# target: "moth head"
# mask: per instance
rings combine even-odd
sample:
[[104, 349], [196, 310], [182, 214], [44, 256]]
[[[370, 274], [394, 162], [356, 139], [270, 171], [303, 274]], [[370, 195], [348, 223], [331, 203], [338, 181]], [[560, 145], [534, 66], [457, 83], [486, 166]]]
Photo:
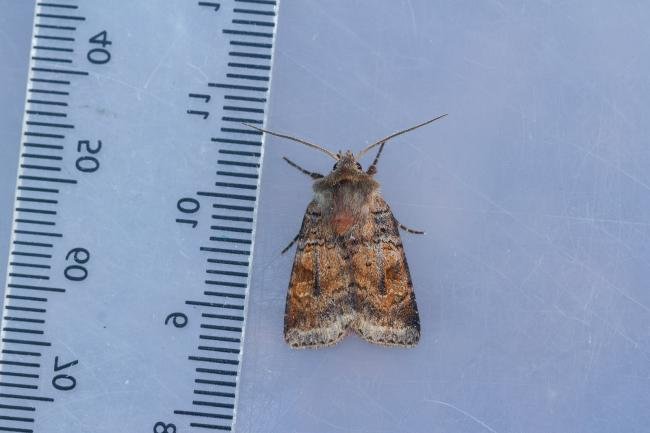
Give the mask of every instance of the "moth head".
[[329, 176], [335, 181], [342, 181], [346, 180], [353, 181], [369, 176], [363, 170], [362, 166], [356, 159], [354, 155], [351, 151], [341, 152], [336, 153], [337, 159], [332, 168], [332, 170]]
[[337, 155], [338, 160], [334, 164], [332, 168], [332, 172], [340, 172], [357, 173], [363, 171], [361, 164], [357, 161], [353, 153], [350, 151], [343, 152], [339, 151]]

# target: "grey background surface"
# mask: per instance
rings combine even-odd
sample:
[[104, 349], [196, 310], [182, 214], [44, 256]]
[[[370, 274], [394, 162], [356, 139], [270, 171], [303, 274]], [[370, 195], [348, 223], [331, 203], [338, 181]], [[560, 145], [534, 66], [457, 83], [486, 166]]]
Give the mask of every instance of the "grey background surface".
[[293, 251], [282, 257], [279, 253], [296, 233], [310, 196], [310, 179], [283, 163], [281, 155], [288, 155], [307, 168], [327, 172], [332, 164], [325, 156], [294, 143], [271, 138], [267, 142], [239, 411], [241, 432], [637, 432], [648, 431], [650, 306], [648, 249], [650, 197], [649, 96], [650, 59], [646, 54], [650, 8], [647, 3], [502, 1], [489, 2], [398, 1], [283, 1], [280, 11], [269, 128], [302, 136], [333, 149], [358, 148], [391, 132], [448, 111], [448, 119], [395, 140], [386, 148], [378, 175], [386, 199], [401, 222], [428, 231], [426, 236], [403, 235], [422, 320], [422, 341], [415, 350], [399, 350], [372, 346], [353, 336], [332, 349], [295, 352], [282, 345], [282, 320]]
[[[646, 54], [650, 8], [646, 3], [574, 2], [289, 1], [281, 3], [268, 128], [307, 137], [332, 149], [358, 148], [395, 130], [447, 111], [449, 118], [394, 141], [386, 149], [378, 174], [386, 200], [402, 223], [427, 230], [427, 236], [403, 235], [421, 315], [423, 340], [415, 350], [378, 348], [351, 336], [333, 349], [293, 352], [282, 341], [283, 310], [293, 251], [283, 256], [279, 252], [296, 233], [311, 194], [309, 179], [286, 165], [280, 158], [285, 154], [310, 169], [327, 172], [332, 162], [319, 153], [274, 138], [267, 141], [238, 416], [240, 432], [645, 432], [649, 423], [650, 327], [649, 259], [650, 153], [647, 143], [650, 60]], [[0, 19], [2, 155], [0, 162], [1, 235], [7, 240], [24, 88], [31, 5], [8, 1]]]

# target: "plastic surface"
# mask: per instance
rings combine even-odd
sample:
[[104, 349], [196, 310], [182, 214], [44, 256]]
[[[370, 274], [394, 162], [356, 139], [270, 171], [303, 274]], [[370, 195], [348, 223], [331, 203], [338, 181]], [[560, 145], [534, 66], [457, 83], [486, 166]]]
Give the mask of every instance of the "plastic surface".
[[[37, 33], [39, 37], [30, 66], [30, 91], [31, 99], [25, 130], [15, 132], [29, 137], [21, 153], [19, 204], [14, 226], [0, 348], [0, 431], [66, 433], [194, 431], [203, 427], [228, 428], [233, 416], [240, 349], [238, 326], [225, 327], [224, 321], [240, 323], [246, 288], [250, 242], [260, 145], [250, 138], [241, 145], [245, 131], [234, 115], [261, 122], [266, 112], [266, 83], [258, 83], [251, 91], [249, 81], [268, 81], [275, 7], [265, 2], [250, 6], [250, 13], [267, 16], [263, 36], [236, 10], [237, 2], [185, 2], [156, 5], [152, 2], [75, 3], [37, 2]], [[234, 254], [240, 262], [218, 262], [220, 255]], [[231, 51], [248, 55], [251, 60], [235, 59]], [[229, 104], [226, 96], [248, 98]], [[238, 69], [256, 69], [262, 72], [248, 75]], [[223, 113], [231, 106], [247, 113]], [[196, 224], [178, 222], [180, 218], [195, 219]], [[213, 214], [228, 222], [218, 226]], [[227, 174], [229, 183], [219, 177], [218, 170]], [[27, 162], [27, 158], [39, 158], [45, 162]], [[264, 37], [264, 45], [250, 38]], [[59, 54], [40, 54], [47, 49]]]
[[271, 138], [267, 143], [239, 409], [239, 432], [469, 433], [646, 432], [649, 424], [650, 279], [647, 248], [650, 205], [649, 101], [650, 58], [646, 54], [650, 5], [640, 3], [507, 1], [503, 2], [284, 1], [281, 5], [268, 128], [301, 136], [333, 149], [358, 148], [394, 131], [447, 111], [449, 117], [387, 145], [376, 175], [396, 217], [406, 225], [427, 230], [427, 236], [403, 235], [422, 320], [422, 341], [415, 350], [376, 347], [350, 336], [336, 347], [315, 351], [294, 351], [283, 345], [282, 332], [285, 295], [294, 253], [279, 254], [298, 231], [311, 194], [310, 179], [287, 165], [280, 157], [286, 155], [309, 170], [327, 172], [333, 163], [326, 156], [292, 142]]
[[[0, 56], [3, 60], [0, 64], [0, 129], [0, 284], [4, 286], [6, 274], [7, 257], [11, 224], [20, 139], [20, 135], [24, 110], [25, 90], [29, 58], [29, 52], [34, 6], [34, 1], [11, 2], [11, 7], [8, 1], [2, 0], [0, 6], [3, 11], [0, 15]], [[0, 298], [0, 308], [4, 299]]]
[[[293, 143], [272, 138], [267, 142], [237, 422], [238, 432], [367, 432], [450, 433], [645, 432], [649, 424], [650, 280], [648, 244], [650, 201], [650, 155], [647, 144], [650, 60], [646, 54], [650, 8], [646, 3], [505, 1], [491, 2], [369, 1], [286, 1], [281, 3], [268, 128], [307, 137], [334, 150], [353, 148], [439, 113], [450, 113], [444, 121], [395, 140], [386, 149], [378, 171], [384, 195], [401, 223], [428, 231], [426, 236], [403, 235], [422, 320], [422, 341], [416, 349], [402, 350], [372, 346], [352, 336], [333, 348], [315, 351], [291, 351], [282, 341], [284, 298], [294, 252], [279, 253], [296, 233], [311, 195], [309, 179], [284, 163], [284, 154], [309, 169], [327, 172], [332, 164], [325, 156]], [[142, 396], [132, 395], [135, 412], [145, 411]], [[2, 171], [10, 163], [1, 157]]]

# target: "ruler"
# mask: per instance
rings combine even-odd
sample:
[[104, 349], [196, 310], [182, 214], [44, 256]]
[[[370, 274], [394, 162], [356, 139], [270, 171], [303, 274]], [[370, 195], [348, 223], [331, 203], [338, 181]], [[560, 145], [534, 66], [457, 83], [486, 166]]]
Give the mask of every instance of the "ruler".
[[263, 125], [267, 107], [277, 12], [276, 0], [103, 2], [71, 0], [46, 0], [36, 5], [7, 278], [2, 315], [0, 367], [0, 432], [144, 432], [229, 431], [234, 429], [260, 175], [263, 152], [263, 136], [240, 123]]

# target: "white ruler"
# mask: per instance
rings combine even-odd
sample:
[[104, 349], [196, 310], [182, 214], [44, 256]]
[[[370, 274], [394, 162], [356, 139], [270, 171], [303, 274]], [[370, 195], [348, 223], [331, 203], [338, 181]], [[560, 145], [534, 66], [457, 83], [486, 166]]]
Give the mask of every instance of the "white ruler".
[[0, 364], [0, 432], [147, 432], [164, 433], [234, 429], [259, 181], [263, 151], [261, 134], [240, 125], [244, 122], [263, 125], [268, 99], [277, 7], [273, 0], [177, 1], [113, 1], [47, 0], [38, 2], [36, 8], [2, 326]]

